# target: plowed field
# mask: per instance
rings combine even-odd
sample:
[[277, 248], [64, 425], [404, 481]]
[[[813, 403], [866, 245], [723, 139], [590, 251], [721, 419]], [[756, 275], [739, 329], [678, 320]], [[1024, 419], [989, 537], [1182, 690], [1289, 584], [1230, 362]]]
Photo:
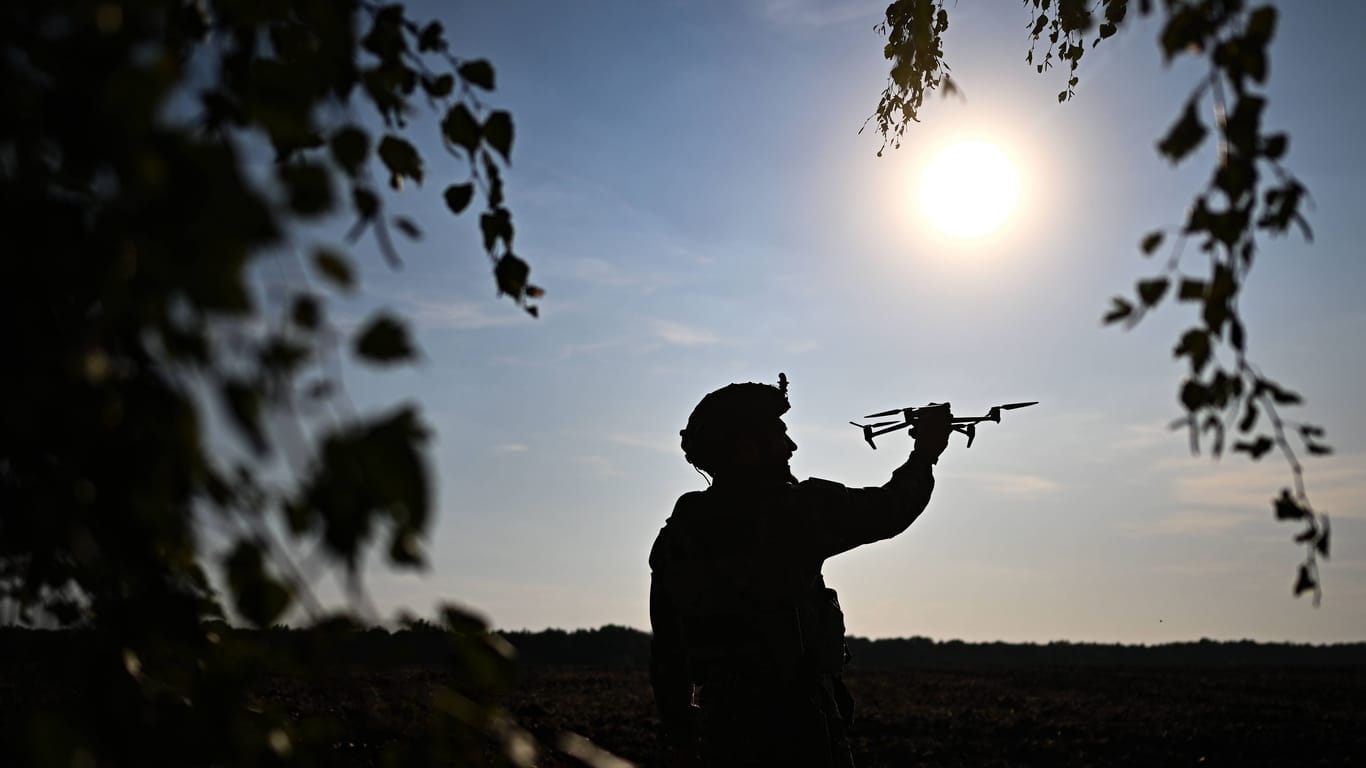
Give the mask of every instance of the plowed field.
[[[853, 736], [854, 753], [860, 767], [947, 766], [1366, 766], [1366, 669], [1286, 668], [1167, 669], [1070, 667], [967, 669], [852, 669], [846, 680], [859, 705]], [[546, 668], [528, 671], [512, 708], [520, 721], [546, 740], [562, 729], [577, 732], [621, 756], [643, 765], [656, 765], [655, 731], [658, 727], [646, 674], [636, 670]], [[577, 765], [551, 755], [545, 765]]]

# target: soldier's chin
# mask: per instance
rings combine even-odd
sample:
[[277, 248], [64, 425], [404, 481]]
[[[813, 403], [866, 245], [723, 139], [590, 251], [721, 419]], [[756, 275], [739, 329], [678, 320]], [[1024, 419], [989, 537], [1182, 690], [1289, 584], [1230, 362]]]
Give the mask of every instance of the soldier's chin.
[[757, 478], [763, 478], [769, 481], [792, 482], [797, 482], [790, 470], [790, 466], [786, 464], [780, 465], [770, 465], [754, 475]]

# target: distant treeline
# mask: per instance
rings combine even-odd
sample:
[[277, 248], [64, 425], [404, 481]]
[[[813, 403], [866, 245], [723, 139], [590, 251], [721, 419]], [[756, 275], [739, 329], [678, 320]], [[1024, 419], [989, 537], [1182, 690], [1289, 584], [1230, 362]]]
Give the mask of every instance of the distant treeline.
[[1216, 667], [1221, 666], [1347, 666], [1366, 665], [1366, 642], [1322, 645], [1282, 643], [1260, 643], [1249, 640], [1219, 641], [1204, 639], [1198, 641], [1147, 645], [1059, 642], [1043, 644], [994, 642], [988, 643], [967, 643], [959, 640], [937, 641], [922, 637], [871, 640], [851, 636], [847, 641], [853, 658], [851, 664], [864, 667], [909, 666], [950, 667], [1047, 665]]
[[[1366, 665], [1366, 643], [1321, 645], [1202, 640], [1194, 642], [1142, 645], [1054, 642], [1043, 644], [1021, 643], [967, 643], [960, 640], [939, 641], [918, 637], [888, 639], [846, 638], [855, 667], [960, 667], [1026, 665], [1162, 666], [1343, 666]], [[650, 634], [630, 628], [610, 625], [599, 629], [566, 631], [553, 628], [537, 632], [521, 631], [500, 633], [518, 649], [522, 662], [535, 665], [648, 665]]]
[[[922, 637], [871, 640], [859, 637], [847, 638], [854, 667], [955, 667], [1048, 665], [1133, 666], [1366, 666], [1366, 643], [1320, 645], [1209, 640], [1155, 645], [1135, 645], [1059, 642], [1043, 644], [991, 642], [937, 641]], [[451, 639], [434, 626], [421, 623], [395, 632], [381, 628], [318, 631], [278, 627], [262, 630], [220, 629], [271, 658], [322, 657], [339, 666], [384, 666], [441, 665], [450, 659]], [[497, 633], [515, 649], [517, 658], [527, 666], [556, 665], [647, 667], [650, 656], [650, 634], [627, 627], [610, 625], [590, 630], [505, 631]], [[83, 653], [88, 636], [85, 632], [0, 628], [0, 666], [76, 658]]]

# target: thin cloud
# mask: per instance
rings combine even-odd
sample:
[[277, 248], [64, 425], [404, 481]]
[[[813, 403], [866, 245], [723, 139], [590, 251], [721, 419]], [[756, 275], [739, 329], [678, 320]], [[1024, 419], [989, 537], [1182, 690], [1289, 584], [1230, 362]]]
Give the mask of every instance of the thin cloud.
[[1120, 450], [1131, 452], [1147, 450], [1157, 446], [1163, 446], [1181, 438], [1173, 436], [1173, 431], [1164, 423], [1144, 422], [1126, 424], [1116, 431], [1108, 447], [1111, 451]]
[[589, 257], [576, 260], [573, 266], [573, 273], [576, 278], [584, 281], [602, 285], [617, 286], [629, 284], [630, 282], [615, 266], [602, 259]]
[[[1291, 469], [1277, 456], [1269, 456], [1257, 463], [1252, 463], [1242, 456], [1228, 456], [1222, 464], [1194, 461], [1165, 461], [1158, 466], [1173, 473], [1173, 491], [1176, 501], [1185, 505], [1265, 511], [1265, 519], [1271, 519], [1272, 500], [1282, 488], [1293, 484]], [[1315, 510], [1334, 517], [1366, 519], [1366, 456], [1356, 454], [1311, 459], [1304, 465], [1306, 488]]]
[[[552, 180], [532, 185], [522, 191], [534, 209], [555, 212], [546, 219], [543, 230], [551, 240], [523, 245], [533, 250], [554, 249], [561, 257], [543, 265], [541, 273], [551, 287], [573, 281], [587, 285], [651, 294], [676, 283], [693, 279], [689, 266], [708, 261], [705, 256], [692, 250], [690, 237], [679, 232], [672, 221], [651, 208], [644, 208], [614, 187], [601, 184], [593, 177], [552, 172]], [[659, 258], [649, 259], [604, 258], [603, 254], [631, 254], [646, 251]], [[585, 231], [597, 232], [593, 237], [582, 236]], [[574, 233], [567, 240], [561, 231]]]
[[649, 343], [625, 339], [609, 339], [593, 342], [563, 344], [553, 355], [531, 357], [520, 355], [508, 355], [495, 358], [492, 362], [496, 365], [535, 368], [550, 367], [574, 359], [607, 355], [616, 358], [636, 355], [661, 347], [657, 341]]
[[[1154, 512], [1153, 516], [1117, 523], [1115, 529], [1125, 534], [1142, 537], [1163, 536], [1183, 537], [1210, 536], [1227, 536], [1231, 530], [1253, 526], [1262, 521], [1244, 510], [1198, 508], [1186, 508], [1163, 514]], [[1242, 536], [1249, 535], [1245, 530]]]
[[520, 356], [508, 356], [495, 359], [496, 363], [506, 365], [539, 366], [563, 362], [572, 358], [610, 353], [615, 358], [641, 356], [670, 346], [683, 347], [700, 347], [721, 344], [723, 339], [708, 330], [676, 322], [660, 320], [643, 320], [636, 324], [641, 328], [626, 336], [564, 345], [550, 358], [527, 359]]
[[1022, 497], [1033, 497], [1054, 492], [1061, 488], [1060, 484], [1052, 480], [1037, 475], [1023, 474], [1003, 474], [988, 475], [986, 481], [991, 490], [1003, 495]]
[[767, 19], [779, 23], [812, 27], [822, 27], [849, 22], [853, 20], [880, 21], [886, 0], [854, 2], [849, 0], [841, 3], [832, 3], [827, 0], [760, 0], [760, 11]]
[[1208, 535], [1221, 534], [1233, 529], [1247, 525], [1255, 521], [1245, 512], [1210, 510], [1192, 510], [1164, 516], [1146, 527], [1148, 532], [1160, 535]]
[[676, 454], [679, 450], [678, 443], [665, 440], [645, 438], [633, 435], [617, 433], [609, 435], [607, 439], [611, 442], [616, 444], [634, 448], [641, 448], [656, 452], [668, 454]]
[[1145, 462], [1154, 450], [1167, 451], [1173, 442], [1181, 444], [1182, 437], [1175, 435], [1162, 421], [1127, 422], [1114, 420], [1108, 414], [1089, 412], [1071, 414], [1061, 417], [1053, 427], [1063, 432], [1079, 436], [1085, 436], [1089, 443], [1091, 436], [1103, 436], [1103, 450], [1090, 450], [1078, 456], [1078, 460], [1087, 463], [1111, 463], [1119, 456], [1128, 457], [1140, 456]]
[[592, 257], [585, 257], [575, 260], [572, 269], [572, 275], [578, 280], [595, 285], [619, 288], [627, 287], [640, 289], [647, 292], [656, 286], [648, 279], [626, 274], [616, 265], [600, 258]]
[[719, 343], [720, 339], [709, 331], [680, 323], [660, 320], [655, 323], [656, 336], [669, 344], [688, 347], [710, 345]]
[[511, 325], [528, 321], [524, 314], [509, 304], [495, 307], [485, 303], [465, 301], [433, 301], [410, 298], [403, 303], [407, 315], [421, 327], [432, 329], [471, 330]]
[[562, 361], [582, 355], [623, 347], [627, 343], [620, 339], [612, 339], [595, 342], [579, 343], [572, 343], [563, 346], [556, 355], [556, 361]]
[[493, 447], [492, 451], [494, 455], [504, 455], [527, 452], [531, 449], [528, 445], [515, 443], [497, 445]]
[[606, 457], [596, 455], [576, 456], [573, 460], [586, 466], [592, 472], [598, 475], [606, 477], [615, 477], [624, 476], [625, 474], [616, 464]]
[[1190, 576], [1212, 576], [1219, 575], [1265, 573], [1265, 565], [1257, 562], [1244, 560], [1225, 560], [1167, 563], [1150, 566], [1153, 572]]

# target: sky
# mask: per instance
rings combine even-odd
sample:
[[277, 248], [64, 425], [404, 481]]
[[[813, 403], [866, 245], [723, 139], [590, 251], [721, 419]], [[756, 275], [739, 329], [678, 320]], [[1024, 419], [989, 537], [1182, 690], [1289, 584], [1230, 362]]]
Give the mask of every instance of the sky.
[[[1287, 164], [1312, 190], [1314, 243], [1295, 237], [1266, 241], [1242, 300], [1252, 358], [1308, 402], [1289, 418], [1325, 424], [1335, 455], [1306, 462], [1309, 498], [1333, 519], [1333, 557], [1322, 565], [1323, 606], [1292, 597], [1297, 527], [1273, 520], [1271, 498], [1292, 479], [1283, 459], [1191, 457], [1184, 432], [1169, 431], [1185, 366], [1170, 351], [1194, 316], [1171, 304], [1128, 332], [1100, 325], [1108, 300], [1159, 269], [1136, 248], [1146, 231], [1177, 223], [1212, 168], [1209, 148], [1174, 169], [1154, 149], [1203, 72], [1195, 62], [1162, 63], [1154, 20], [1137, 19], [1083, 58], [1075, 100], [1059, 106], [1062, 70], [1039, 76], [1025, 64], [1027, 12], [1018, 2], [951, 3], [945, 55], [965, 99], [930, 99], [900, 148], [878, 157], [879, 137], [859, 130], [883, 89], [887, 67], [874, 31], [882, 3], [797, 0], [548, 3], [514, 1], [412, 4], [412, 15], [442, 19], [458, 56], [490, 59], [498, 76], [491, 104], [511, 111], [517, 131], [506, 187], [518, 249], [547, 293], [536, 321], [496, 296], [473, 216], [450, 217], [438, 191], [465, 176], [457, 164], [443, 164], [433, 119], [417, 119], [409, 133], [430, 136], [427, 187], [395, 196], [427, 233], [391, 270], [368, 241], [357, 245], [365, 286], [342, 314], [383, 306], [409, 316], [424, 354], [419, 365], [396, 373], [348, 372], [351, 398], [374, 407], [417, 400], [436, 433], [430, 457], [441, 507], [421, 576], [368, 569], [369, 590], [381, 611], [427, 613], [444, 600], [475, 608], [501, 629], [584, 628], [612, 624], [648, 629], [649, 547], [680, 494], [706, 486], [678, 449], [678, 431], [701, 396], [730, 382], [790, 380], [793, 473], [858, 486], [884, 483], [911, 443], [891, 434], [871, 452], [848, 421], [882, 409], [947, 401], [964, 416], [1009, 401], [1041, 401], [981, 430], [970, 451], [956, 437], [940, 462], [931, 506], [905, 534], [828, 560], [824, 575], [840, 595], [851, 635], [1150, 643], [1208, 638], [1311, 642], [1366, 641], [1366, 420], [1357, 400], [1366, 379], [1362, 185], [1366, 6], [1348, 1], [1295, 4], [1282, 13], [1271, 60], [1266, 126], [1291, 134]], [[916, 201], [920, 174], [937, 150], [966, 139], [995, 143], [1018, 167], [1020, 202], [1000, 230], [976, 241], [936, 234]]]

